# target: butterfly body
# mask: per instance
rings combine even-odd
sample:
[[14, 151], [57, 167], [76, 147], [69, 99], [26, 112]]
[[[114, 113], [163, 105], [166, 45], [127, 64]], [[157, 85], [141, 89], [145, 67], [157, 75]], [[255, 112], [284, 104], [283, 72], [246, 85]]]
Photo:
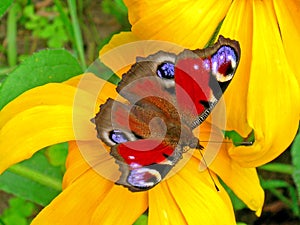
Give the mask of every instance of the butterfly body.
[[122, 177], [115, 183], [122, 185], [132, 191], [143, 191], [152, 188], [164, 178], [182, 157], [183, 153], [192, 148], [202, 149], [198, 138], [194, 136], [193, 129], [205, 120], [222, 95], [232, 78], [238, 64], [240, 51], [238, 43], [221, 37], [213, 47], [201, 50], [185, 50], [178, 55], [161, 51], [147, 57], [138, 59], [128, 72], [124, 74], [117, 88], [118, 94], [127, 100], [120, 101], [108, 99], [106, 103], [100, 106], [100, 110], [95, 119], [98, 136], [105, 144], [111, 147], [110, 153], [119, 165]]

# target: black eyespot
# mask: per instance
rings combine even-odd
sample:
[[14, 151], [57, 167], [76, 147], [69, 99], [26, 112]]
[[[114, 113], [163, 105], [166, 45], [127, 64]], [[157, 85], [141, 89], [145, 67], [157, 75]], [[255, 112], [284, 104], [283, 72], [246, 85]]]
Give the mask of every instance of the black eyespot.
[[204, 100], [201, 100], [198, 102], [206, 108], [209, 108], [210, 107], [210, 103], [209, 102]]
[[158, 66], [157, 69], [157, 74], [160, 78], [169, 79], [174, 79], [174, 63], [170, 62], [164, 62]]
[[227, 67], [225, 73], [223, 74], [227, 75], [232, 74], [234, 71], [234, 67], [233, 69], [231, 62]]
[[112, 130], [111, 132], [110, 130], [109, 136], [110, 140], [117, 144], [123, 143], [129, 141], [129, 139], [127, 137], [122, 131], [118, 130]]

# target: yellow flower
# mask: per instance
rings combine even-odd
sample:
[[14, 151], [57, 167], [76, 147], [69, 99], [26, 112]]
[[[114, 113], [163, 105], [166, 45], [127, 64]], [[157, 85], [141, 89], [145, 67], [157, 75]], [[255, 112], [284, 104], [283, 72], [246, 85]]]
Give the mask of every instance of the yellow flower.
[[[61, 84], [53, 83], [32, 89], [24, 93], [4, 107], [0, 114], [0, 173], [15, 163], [30, 157], [35, 152], [44, 147], [60, 142], [69, 141], [69, 153], [67, 161], [67, 171], [64, 177], [63, 192], [34, 219], [33, 224], [67, 224], [70, 220], [74, 224], [132, 224], [144, 211], [149, 210], [149, 224], [197, 224], [201, 222], [207, 224], [234, 224], [235, 220], [230, 200], [226, 192], [213, 174], [221, 192], [216, 191], [207, 172], [199, 172], [198, 168], [200, 163], [201, 157], [199, 153], [192, 157], [183, 168], [174, 175], [154, 188], [147, 192], [133, 193], [120, 186], [116, 186], [111, 180], [105, 178], [105, 171], [110, 171], [109, 166], [113, 166], [114, 160], [105, 158], [105, 155], [97, 154], [101, 150], [94, 126], [89, 120], [95, 116], [100, 104], [104, 103], [108, 97], [116, 98], [115, 86], [91, 74], [87, 74], [73, 78]], [[229, 158], [225, 150], [217, 158], [211, 168], [219, 174], [226, 183], [237, 192], [242, 199], [254, 210], [259, 214], [262, 206], [263, 196], [256, 173], [254, 169], [243, 169]], [[200, 140], [207, 140], [211, 137], [214, 141], [223, 137], [218, 130], [210, 131], [214, 128], [208, 123], [204, 123], [201, 129]], [[112, 57], [109, 52], [102, 57], [103, 60], [112, 58], [116, 56], [112, 49]], [[118, 35], [111, 42], [112, 47], [117, 42]], [[83, 149], [88, 149], [90, 158], [84, 154]], [[212, 144], [209, 148], [219, 148], [218, 144]], [[149, 49], [143, 49], [143, 54], [149, 54]], [[142, 54], [133, 52], [130, 58]], [[161, 48], [157, 46], [150, 51], [157, 51]], [[117, 54], [121, 58], [128, 58], [126, 55]], [[116, 61], [117, 66], [121, 68], [120, 61]]]
[[230, 157], [244, 167], [255, 167], [267, 163], [283, 152], [291, 143], [297, 131], [300, 111], [300, 94], [299, 90], [300, 78], [300, 71], [297, 66], [300, 44], [300, 4], [299, 0], [286, 1], [282, 0], [262, 1], [227, 0], [223, 1], [212, 0], [208, 1], [168, 1], [124, 0], [129, 10], [129, 19], [132, 26], [132, 33], [139, 39], [152, 39], [169, 41], [191, 49], [202, 47], [209, 41], [219, 23], [222, 22], [219, 34], [239, 41], [241, 48], [241, 59], [238, 70], [225, 95], [227, 119], [227, 129], [236, 131], [241, 135], [246, 138], [253, 129], [255, 136], [255, 143], [251, 146], [244, 146], [234, 147], [229, 150]]
[[[199, 166], [202, 158], [198, 151], [193, 155], [189, 152], [184, 154], [186, 165], [179, 163], [181, 168], [177, 167], [177, 172], [151, 190], [138, 193], [132, 193], [123, 187], [115, 185], [110, 176], [116, 165], [96, 136], [96, 131], [94, 126], [90, 121], [98, 110], [100, 104], [104, 103], [108, 97], [115, 98], [116, 94], [114, 85], [91, 74], [75, 77], [63, 83], [52, 83], [32, 89], [24, 93], [5, 106], [0, 113], [0, 173], [11, 165], [18, 162], [31, 157], [33, 153], [44, 147], [60, 142], [69, 141], [69, 153], [67, 161], [67, 170], [64, 177], [62, 193], [51, 202], [34, 220], [31, 224], [67, 224], [70, 220], [74, 224], [131, 224], [144, 212], [148, 209], [149, 215], [149, 224], [196, 224], [200, 222], [206, 224], [236, 224], [230, 199], [214, 173], [212, 175], [221, 191], [217, 192], [207, 171], [199, 172]], [[248, 206], [259, 214], [261, 210], [263, 201], [263, 193], [256, 172], [254, 168], [243, 168], [230, 159], [226, 151], [226, 146], [224, 143], [221, 151], [210, 166], [238, 195]], [[121, 59], [132, 60], [138, 55], [149, 55], [150, 51], [156, 51], [164, 47], [156, 44], [156, 47], [136, 48], [136, 45], [129, 46], [132, 54], [128, 57], [127, 51], [116, 51], [117, 47], [100, 57], [104, 61], [117, 58], [115, 70], [123, 67]], [[200, 136], [200, 140], [219, 140], [223, 138], [219, 130], [207, 123], [202, 123]], [[211, 143], [206, 146], [205, 152], [220, 148], [220, 143]], [[116, 36], [108, 46], [112, 47], [125, 41]]]
[[[152, 39], [167, 40], [191, 48], [200, 48], [204, 46], [221, 20], [225, 17], [220, 33], [227, 37], [238, 40], [242, 47], [242, 57], [239, 69], [226, 95], [226, 104], [228, 116], [228, 128], [236, 130], [245, 137], [253, 129], [255, 133], [255, 142], [253, 146], [230, 147], [223, 143], [218, 154], [210, 166], [220, 191], [215, 190], [207, 171], [199, 172], [198, 168], [201, 160], [199, 153], [195, 152], [182, 169], [149, 191], [138, 193], [133, 193], [105, 178], [111, 174], [98, 174], [99, 170], [114, 163], [111, 159], [98, 158], [99, 143], [94, 126], [89, 121], [98, 110], [98, 106], [106, 101], [107, 97], [116, 98], [115, 86], [90, 74], [76, 77], [62, 84], [49, 84], [29, 90], [4, 107], [0, 114], [0, 172], [17, 162], [31, 157], [33, 153], [44, 147], [60, 142], [69, 141], [69, 153], [67, 161], [67, 171], [64, 177], [63, 192], [34, 219], [33, 224], [68, 224], [71, 220], [73, 224], [132, 224], [144, 211], [149, 210], [149, 224], [234, 224], [235, 220], [229, 197], [216, 178], [216, 174], [253, 210], [259, 215], [263, 205], [263, 193], [254, 167], [269, 161], [282, 152], [291, 141], [296, 131], [299, 117], [299, 74], [296, 70], [296, 50], [300, 46], [291, 44], [291, 38], [299, 42], [299, 24], [295, 23], [299, 9], [299, 5], [287, 5], [282, 2], [214, 1], [199, 2], [189, 1], [127, 1], [133, 33], [124, 33], [115, 37], [104, 51], [128, 42], [144, 39]], [[218, 130], [206, 121], [201, 126], [200, 140], [217, 140], [223, 137]], [[87, 159], [81, 149], [91, 149], [91, 158]], [[220, 146], [210, 143], [205, 152]], [[116, 56], [108, 51], [101, 59], [105, 62], [109, 55]], [[141, 56], [133, 51], [129, 61], [133, 62], [133, 56]], [[112, 57], [113, 64], [118, 66], [118, 61]], [[282, 40], [279, 35], [277, 21], [280, 27]], [[121, 68], [111, 68], [115, 71]]]

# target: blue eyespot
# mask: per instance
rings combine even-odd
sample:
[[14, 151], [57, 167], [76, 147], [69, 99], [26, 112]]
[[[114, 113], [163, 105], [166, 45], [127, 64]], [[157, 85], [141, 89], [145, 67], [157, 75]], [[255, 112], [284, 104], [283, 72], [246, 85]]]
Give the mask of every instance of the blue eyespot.
[[174, 79], [174, 63], [168, 62], [164, 62], [158, 66], [157, 69], [157, 74], [160, 78], [169, 79]]
[[212, 72], [215, 73], [219, 72], [219, 73], [224, 75], [224, 76], [232, 74], [237, 65], [237, 56], [233, 48], [232, 48], [228, 46], [223, 46], [212, 56], [211, 60], [212, 68]]
[[213, 55], [212, 60], [212, 62], [218, 61], [219, 63], [223, 63], [229, 60], [237, 61], [236, 54], [232, 47], [227, 46], [223, 46]]
[[113, 130], [109, 133], [109, 137], [114, 143], [118, 144], [123, 143], [128, 141], [128, 139], [124, 133], [122, 131], [118, 130]]

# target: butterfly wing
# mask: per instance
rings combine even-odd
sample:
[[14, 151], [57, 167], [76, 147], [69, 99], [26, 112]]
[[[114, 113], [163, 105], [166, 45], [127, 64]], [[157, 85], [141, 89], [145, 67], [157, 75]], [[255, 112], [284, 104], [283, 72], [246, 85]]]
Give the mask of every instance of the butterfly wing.
[[233, 77], [238, 65], [240, 56], [240, 48], [238, 42], [220, 36], [217, 42], [211, 47], [203, 49], [192, 50], [184, 50], [178, 57], [175, 66], [175, 77], [177, 101], [180, 108], [191, 112], [190, 106], [186, 104], [187, 98], [192, 99], [193, 104], [196, 108], [196, 115], [189, 117], [194, 119], [191, 124], [191, 128], [194, 128], [203, 122], [217, 103], [223, 94]]
[[111, 148], [110, 154], [115, 158], [120, 167], [121, 177], [116, 183], [124, 186], [133, 191], [142, 191], [150, 189], [161, 181], [181, 158], [184, 147], [197, 147], [199, 143], [192, 133], [192, 129], [203, 122], [220, 98], [231, 80], [238, 64], [240, 51], [238, 43], [234, 41], [220, 37], [217, 43], [212, 47], [202, 50], [185, 50], [178, 55], [161, 51], [144, 58], [137, 58], [137, 61], [128, 72], [124, 74], [117, 88], [118, 93], [129, 102], [122, 103], [109, 98], [105, 104], [100, 106], [100, 112], [96, 115], [95, 120], [98, 137]]
[[125, 122], [129, 120], [128, 119], [130, 114], [130, 108], [126, 105], [114, 100], [109, 98], [106, 103], [100, 106], [100, 111], [96, 114], [95, 121], [98, 138], [103, 141], [106, 145], [111, 146], [124, 142], [130, 141], [134, 141], [138, 139], [132, 132], [129, 125]]
[[[121, 103], [112, 99], [108, 99], [106, 103], [100, 106], [100, 112], [96, 115], [95, 120], [97, 130], [99, 138], [111, 147], [110, 154], [115, 158], [116, 162], [120, 167], [121, 175], [120, 179], [115, 184], [120, 184], [132, 191], [143, 191], [151, 188], [160, 182], [168, 173], [182, 155], [177, 153], [175, 139], [172, 137], [172, 145], [166, 134], [168, 128], [161, 124], [162, 121], [153, 121], [153, 117], [167, 120], [167, 114], [145, 99], [135, 105]], [[150, 127], [149, 122], [152, 121]], [[179, 120], [178, 117], [175, 121]]]
[[111, 148], [111, 154], [116, 160], [120, 167], [120, 171], [122, 172], [120, 179], [115, 183], [122, 185], [126, 187], [132, 191], [144, 191], [149, 189], [153, 187], [159, 183], [169, 172], [178, 160], [174, 154], [175, 152], [172, 146], [165, 143], [160, 140], [152, 139], [143, 139], [135, 141], [123, 143], [115, 146]]

